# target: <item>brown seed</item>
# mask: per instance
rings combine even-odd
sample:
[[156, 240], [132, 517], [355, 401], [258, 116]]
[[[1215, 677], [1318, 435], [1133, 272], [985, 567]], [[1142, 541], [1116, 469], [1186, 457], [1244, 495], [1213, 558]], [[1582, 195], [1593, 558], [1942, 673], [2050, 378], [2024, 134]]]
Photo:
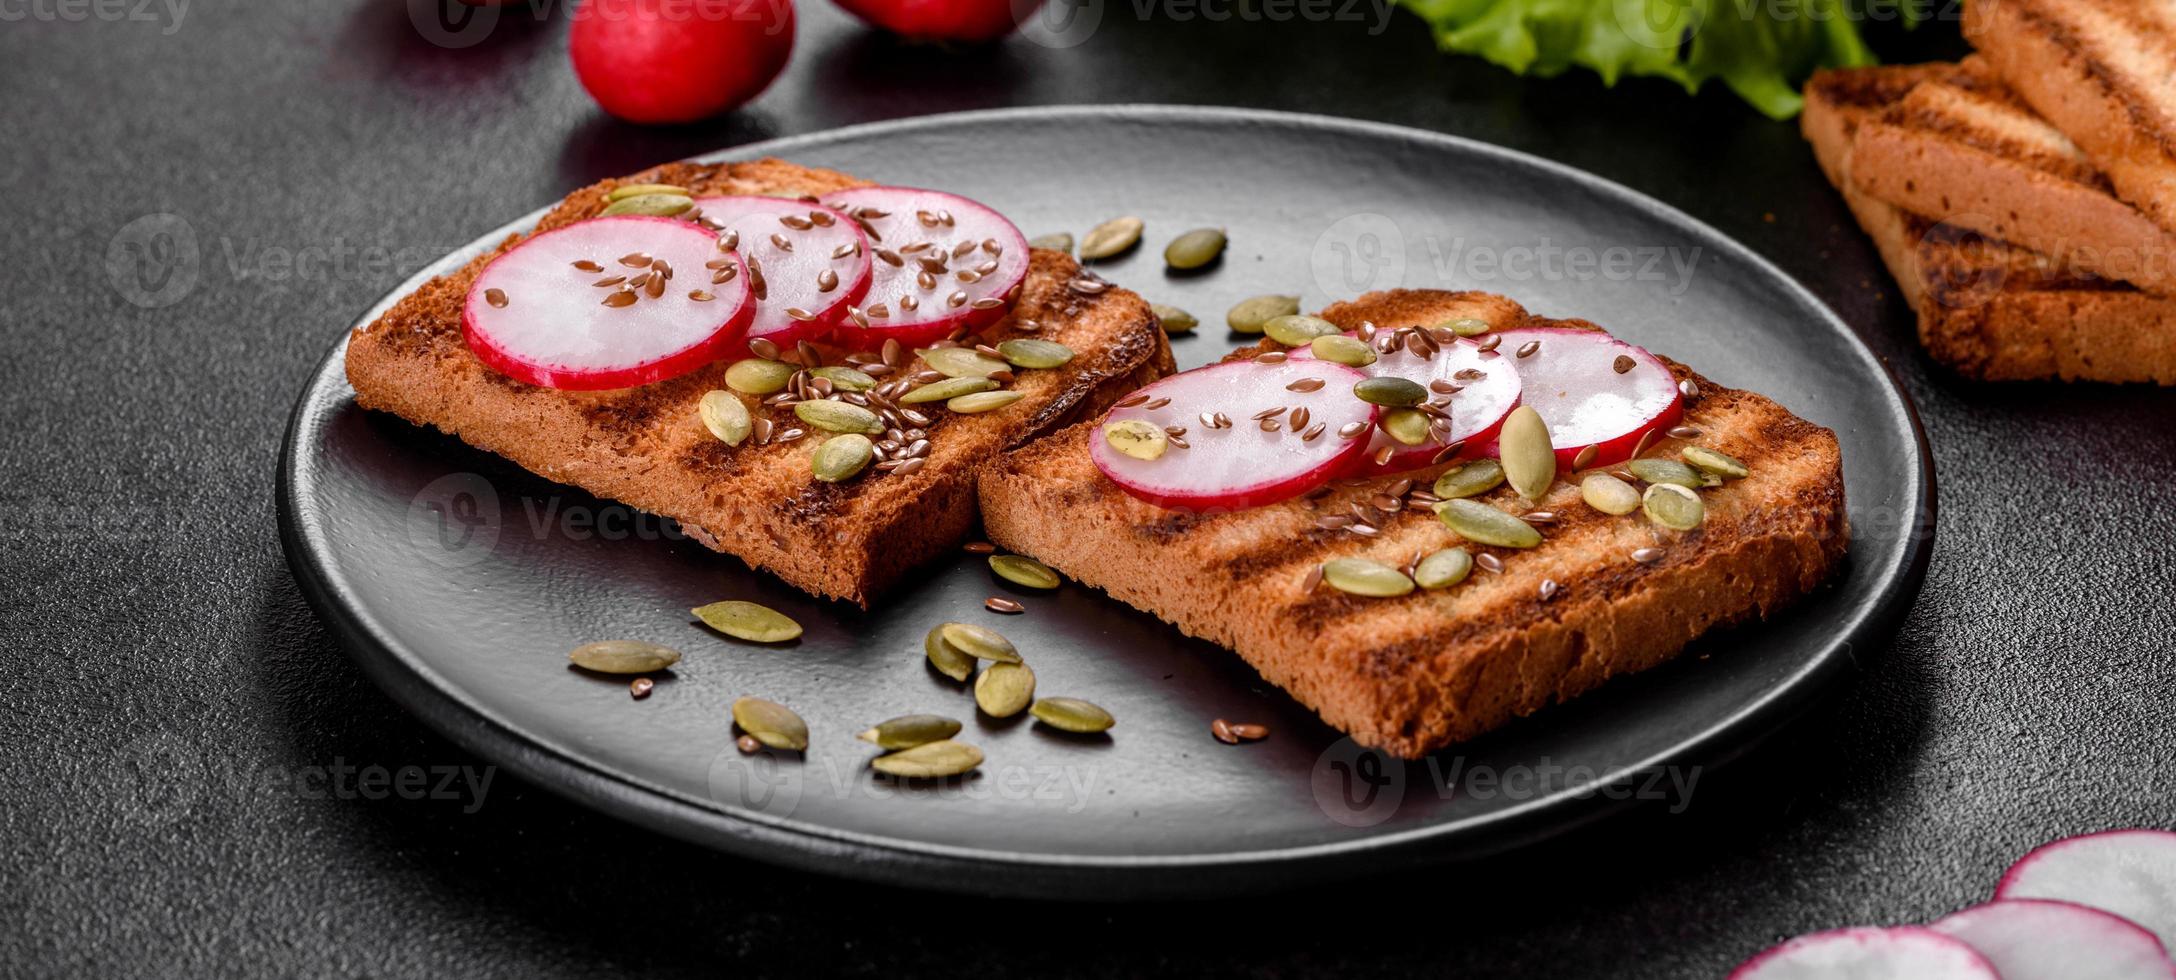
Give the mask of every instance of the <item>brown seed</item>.
[[603, 266], [591, 260], [584, 259], [582, 260], [577, 260], [572, 263], [573, 268], [586, 273], [595, 273], [603, 271]]
[[900, 254], [889, 249], [879, 248], [875, 253], [878, 259], [896, 267], [903, 267], [905, 261]]
[[1441, 464], [1449, 461], [1454, 458], [1463, 450], [1464, 442], [1460, 441], [1447, 445], [1432, 458], [1431, 465]]
[[993, 612], [1004, 614], [1016, 614], [1023, 613], [1025, 608], [1021, 603], [1005, 597], [993, 596], [986, 599], [984, 604], [986, 608]]
[[1475, 558], [1475, 566], [1493, 574], [1501, 574], [1504, 566], [1502, 560], [1493, 554], [1483, 553]]
[[1352, 439], [1368, 431], [1370, 427], [1369, 423], [1363, 422], [1352, 422], [1340, 427], [1338, 434], [1341, 439]]
[[1476, 345], [1482, 353], [1494, 353], [1502, 342], [1502, 336], [1493, 334], [1476, 343]]
[[1318, 422], [1306, 429], [1301, 435], [1301, 439], [1306, 442], [1310, 442], [1319, 437], [1325, 432], [1325, 425]]
[[1548, 602], [1559, 596], [1562, 587], [1553, 579], [1544, 579], [1538, 588], [1538, 595], [1541, 602]]
[[1688, 426], [1678, 426], [1670, 429], [1667, 434], [1674, 438], [1690, 440], [1702, 436], [1702, 430]]
[[1664, 556], [1662, 549], [1651, 547], [1642, 547], [1631, 552], [1632, 559], [1642, 564], [1652, 565], [1660, 562]]
[[1636, 366], [1636, 361], [1629, 356], [1620, 354], [1613, 359], [1612, 366], [1614, 372], [1621, 375], [1630, 371]]
[[714, 300], [715, 296], [711, 293], [699, 289], [688, 292], [688, 299], [697, 302], [709, 302]]
[[1127, 408], [1139, 406], [1145, 403], [1150, 398], [1147, 394], [1138, 392], [1128, 396], [1117, 403], [1115, 407], [1120, 408]]
[[636, 293], [626, 288], [612, 292], [601, 304], [613, 308], [622, 308], [634, 304], [638, 298]]
[[1297, 392], [1312, 392], [1321, 390], [1325, 385], [1324, 380], [1317, 378], [1304, 378], [1287, 384], [1286, 389]]
[[787, 307], [785, 313], [792, 319], [805, 322], [816, 320], [815, 314], [797, 307]]
[[846, 242], [835, 248], [831, 253], [831, 258], [836, 259], [848, 257], [856, 253], [859, 248], [858, 242]]
[[599, 280], [592, 283], [593, 287], [607, 288], [622, 285], [628, 281], [627, 276], [615, 276]]
[[652, 258], [646, 254], [639, 252], [635, 252], [621, 257], [617, 260], [620, 265], [631, 268], [646, 268], [652, 263]]
[[1700, 394], [1700, 390], [1696, 384], [1690, 379], [1680, 380], [1678, 387], [1681, 393], [1687, 399], [1698, 398]]
[[1312, 593], [1319, 587], [1322, 581], [1322, 571], [1320, 563], [1309, 566], [1309, 570], [1302, 580], [1301, 591], [1307, 593]]
[[1515, 356], [1522, 359], [1531, 356], [1539, 350], [1540, 345], [1540, 341], [1536, 340], [1526, 342], [1516, 349]]
[[1266, 737], [1271, 733], [1267, 726], [1256, 723], [1232, 723], [1227, 726], [1231, 733], [1242, 741], [1255, 741]]
[[792, 252], [792, 245], [791, 241], [780, 234], [774, 233], [768, 237], [774, 247], [783, 252]]
[[751, 735], [743, 734], [736, 739], [736, 746], [742, 754], [753, 754], [761, 750], [761, 744]]
[[1231, 744], [1235, 745], [1239, 743], [1239, 738], [1233, 733], [1229, 724], [1225, 719], [1217, 718], [1212, 722], [1211, 729], [1212, 734], [1217, 740], [1226, 744]]
[[717, 242], [718, 251], [736, 251], [739, 243], [739, 235], [737, 230], [731, 230], [720, 236]]
[[1631, 455], [1635, 459], [1643, 456], [1653, 441], [1655, 434], [1654, 430], [1648, 430], [1641, 437]]
[[1572, 470], [1583, 470], [1591, 465], [1597, 453], [1597, 446], [1591, 444], [1581, 449], [1575, 456], [1572, 465]]
[[1467, 368], [1453, 374], [1454, 379], [1462, 381], [1471, 382], [1482, 380], [1487, 377], [1486, 373], [1478, 369]]
[[1294, 431], [1298, 431], [1307, 427], [1311, 418], [1309, 410], [1304, 407], [1298, 407], [1291, 410], [1289, 424]]
[[1275, 418], [1263, 418], [1259, 423], [1260, 431], [1269, 432], [1277, 432], [1282, 429], [1282, 425], [1281, 421]]
[[485, 290], [485, 297], [489, 305], [495, 308], [505, 308], [508, 304], [508, 298], [502, 290], [495, 288]]
[[1283, 363], [1287, 358], [1286, 353], [1279, 351], [1271, 351], [1257, 355], [1253, 359], [1256, 363], [1269, 364]]
[[655, 685], [655, 681], [648, 677], [637, 677], [630, 682], [630, 696], [638, 700], [645, 698], [651, 694]]
[[775, 342], [765, 338], [757, 338], [749, 341], [748, 345], [751, 352], [760, 358], [767, 360], [781, 360], [782, 351]]
[[816, 280], [820, 292], [829, 292], [838, 287], [839, 277], [835, 271], [827, 269], [820, 273]]
[[652, 298], [661, 298], [666, 284], [666, 276], [658, 275], [649, 279], [645, 292]]
[[807, 218], [797, 215], [784, 215], [779, 218], [781, 224], [791, 229], [798, 230], [807, 230], [813, 227], [814, 223]]

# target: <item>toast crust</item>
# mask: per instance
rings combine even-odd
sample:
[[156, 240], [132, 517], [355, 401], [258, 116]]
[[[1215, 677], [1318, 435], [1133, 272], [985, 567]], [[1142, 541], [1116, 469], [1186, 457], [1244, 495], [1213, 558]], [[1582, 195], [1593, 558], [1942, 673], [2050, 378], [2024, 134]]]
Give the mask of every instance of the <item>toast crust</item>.
[[[1096, 425], [1086, 421], [1013, 452], [984, 474], [980, 495], [990, 537], [1197, 636], [1231, 648], [1263, 675], [1359, 742], [1408, 759], [1481, 734], [1622, 675], [1664, 663], [1708, 629], [1766, 615], [1818, 587], [1840, 563], [1848, 541], [1839, 450], [1834, 435], [1751, 393], [1720, 388], [1676, 363], [1665, 363], [1705, 392], [1688, 407], [1686, 423], [1704, 430], [1702, 442], [1750, 461], [1753, 476], [1707, 492], [1708, 522], [1691, 536], [1663, 531], [1637, 517], [1607, 517], [1585, 506], [1575, 486], [1560, 482], [1537, 507], [1558, 513], [1542, 547], [1525, 551], [1463, 545], [1504, 559], [1501, 575], [1477, 571], [1461, 586], [1384, 600], [1302, 588], [1308, 569], [1332, 557], [1367, 556], [1393, 564], [1461, 542], [1422, 508], [1395, 512], [1369, 539], [1317, 525], [1318, 517], [1366, 503], [1404, 480], [1425, 488], [1445, 467], [1334, 484], [1329, 493], [1231, 513], [1195, 514], [1160, 508], [1129, 496], [1097, 472], [1085, 446]], [[1389, 328], [1475, 316], [1500, 330], [1526, 326], [1595, 328], [1592, 323], [1535, 318], [1510, 299], [1484, 293], [1398, 290], [1335, 305], [1321, 315], [1349, 329], [1366, 320]], [[1645, 546], [1665, 549], [1655, 565], [1636, 563], [1630, 553]], [[1510, 490], [1501, 489], [1480, 499], [1511, 508]], [[1545, 579], [1561, 586], [1551, 599], [1540, 596]], [[1674, 452], [1676, 440], [1662, 440], [1654, 453]]]
[[[729, 447], [707, 433], [696, 406], [707, 391], [724, 388], [724, 363], [635, 389], [573, 393], [528, 385], [493, 372], [474, 357], [461, 336], [460, 309], [470, 283], [484, 265], [526, 237], [517, 234], [456, 272], [427, 284], [351, 335], [345, 366], [360, 405], [445, 431], [550, 479], [675, 520], [697, 541], [769, 571], [803, 590], [860, 604], [969, 533], [975, 521], [974, 475], [997, 452], [1101, 410], [1121, 395], [1174, 369], [1164, 334], [1144, 300], [1121, 288], [1085, 293], [1069, 285], [1083, 274], [1070, 256], [1038, 249], [1015, 312], [983, 335], [994, 341], [1015, 336], [1042, 336], [1072, 346], [1077, 356], [1061, 370], [1023, 371], [1011, 387], [1025, 396], [1006, 410], [971, 415], [931, 412], [929, 461], [913, 474], [871, 472], [841, 485], [813, 481], [807, 458], [820, 439]], [[672, 164], [576, 191], [539, 221], [538, 232], [595, 216], [605, 192], [623, 183], [672, 183], [705, 194], [813, 195], [862, 183], [844, 174], [765, 160], [726, 164]], [[752, 413], [785, 428], [799, 425], [790, 414], [742, 396]]]

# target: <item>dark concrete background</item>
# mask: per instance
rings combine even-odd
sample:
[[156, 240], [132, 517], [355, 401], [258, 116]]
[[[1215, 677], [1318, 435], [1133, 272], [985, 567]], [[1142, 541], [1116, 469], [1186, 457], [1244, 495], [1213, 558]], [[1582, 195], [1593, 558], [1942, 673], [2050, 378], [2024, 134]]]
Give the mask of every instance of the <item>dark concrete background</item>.
[[[54, 21], [25, 0], [0, 30], [0, 623], [0, 972], [24, 975], [741, 975], [969, 973], [1300, 976], [1390, 973], [1639, 977], [1712, 976], [1783, 935], [1836, 925], [1927, 919], [1985, 896], [2006, 863], [2040, 840], [2104, 827], [2176, 823], [2176, 612], [2171, 611], [2176, 394], [2137, 388], [1963, 384], [1918, 355], [1907, 313], [1796, 134], [1716, 92], [1689, 99], [1659, 82], [1521, 81], [1479, 63], [1438, 57], [1419, 21], [1400, 13], [1379, 36], [1365, 23], [1146, 23], [1117, 3], [1086, 45], [1056, 50], [1021, 41], [970, 54], [899, 45], [804, 0], [800, 45], [784, 79], [744, 112], [701, 127], [641, 130], [598, 115], [566, 68], [563, 21], [509, 13], [480, 44], [454, 51], [426, 41], [398, 0], [261, 4], [214, 0], [108, 8], [154, 20]], [[277, 442], [295, 394], [342, 324], [426, 260], [585, 182], [697, 151], [865, 120], [992, 105], [1125, 101], [1216, 103], [1324, 112], [1414, 125], [1517, 147], [1625, 182], [1722, 227], [1806, 282], [1891, 360], [1924, 415], [1939, 467], [1941, 527], [1925, 589], [1902, 628], [1824, 708], [1752, 758], [1703, 780], [1689, 814], [1645, 810], [1500, 860], [1320, 890], [1181, 905], [1112, 907], [934, 898], [735, 861], [614, 822], [500, 775], [481, 796], [407, 799], [369, 774], [435, 769], [481, 777], [484, 765], [424, 729], [359, 676], [305, 605], [281, 560], [272, 501]], [[197, 273], [170, 306], [137, 305], [159, 282], [109, 278], [133, 220], [175, 214], [199, 243]], [[1893, 60], [1956, 51], [1954, 24], [1872, 32]], [[331, 260], [290, 269], [280, 256], [315, 250]]]

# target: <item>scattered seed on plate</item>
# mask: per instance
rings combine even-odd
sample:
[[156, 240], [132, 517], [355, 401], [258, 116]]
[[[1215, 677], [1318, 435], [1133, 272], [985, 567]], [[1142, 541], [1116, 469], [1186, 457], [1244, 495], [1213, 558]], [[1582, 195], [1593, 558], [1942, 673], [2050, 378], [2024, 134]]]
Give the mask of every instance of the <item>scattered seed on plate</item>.
[[1007, 663], [1020, 663], [1022, 659], [1016, 647], [1000, 633], [982, 626], [971, 624], [952, 622], [940, 625], [941, 636], [951, 647], [976, 659]]
[[576, 666], [599, 673], [622, 674], [641, 674], [665, 669], [678, 662], [682, 655], [674, 649], [653, 643], [631, 640], [607, 640], [580, 645], [569, 652], [568, 657]]
[[915, 714], [891, 718], [857, 734], [856, 739], [868, 742], [888, 751], [897, 751], [950, 738], [961, 730], [962, 723], [954, 719], [932, 714]]
[[1232, 331], [1244, 334], [1258, 334], [1263, 333], [1266, 323], [1275, 317], [1299, 313], [1299, 296], [1270, 294], [1253, 297], [1243, 300], [1231, 307], [1227, 314], [1227, 324]]
[[1163, 252], [1167, 265], [1172, 269], [1187, 271], [1203, 268], [1213, 262], [1222, 254], [1227, 242], [1225, 233], [1221, 229], [1205, 228], [1188, 231], [1172, 240]]
[[1116, 725], [1113, 716], [1103, 708], [1085, 700], [1063, 697], [1037, 699], [1029, 710], [1032, 716], [1043, 723], [1064, 731], [1079, 733], [1093, 733], [1106, 731]]
[[876, 771], [899, 778], [942, 778], [964, 774], [978, 767], [985, 757], [980, 749], [968, 744], [946, 739], [927, 743], [873, 758], [868, 765]]
[[975, 679], [972, 693], [978, 707], [983, 713], [995, 718], [1011, 717], [1026, 709], [1032, 701], [1036, 685], [1036, 679], [1032, 669], [1023, 663], [998, 662], [985, 667]]
[[1092, 261], [1113, 257], [1132, 249], [1140, 240], [1144, 226], [1143, 220], [1135, 216], [1122, 216], [1105, 222], [1090, 230], [1080, 241], [1079, 256], [1082, 260]]
[[1034, 589], [1056, 589], [1061, 581], [1056, 572], [1044, 564], [1026, 556], [1014, 555], [991, 555], [988, 560], [989, 567], [1000, 577], [1015, 584]]
[[1189, 333], [1198, 326], [1198, 321], [1193, 315], [1182, 309], [1164, 304], [1151, 304], [1151, 312], [1155, 316], [1166, 333], [1175, 335]]
[[929, 663], [941, 673], [957, 681], [966, 681], [973, 672], [976, 665], [975, 658], [951, 644], [943, 635], [944, 626], [940, 625], [931, 629], [925, 638], [925, 656]]
[[802, 627], [790, 617], [759, 604], [737, 600], [725, 600], [694, 608], [691, 612], [705, 624], [729, 636], [754, 642], [775, 643], [794, 639], [802, 635]]
[[1020, 602], [1004, 597], [992, 596], [985, 599], [984, 605], [990, 611], [1002, 614], [1016, 614], [1023, 613], [1025, 608]]
[[799, 715], [783, 705], [762, 698], [743, 696], [732, 703], [731, 714], [734, 721], [746, 734], [767, 747], [782, 750], [799, 751], [807, 749], [809, 736], [807, 725]]
[[648, 697], [653, 691], [656, 682], [649, 677], [637, 677], [630, 682], [630, 694], [632, 698], [639, 700]]

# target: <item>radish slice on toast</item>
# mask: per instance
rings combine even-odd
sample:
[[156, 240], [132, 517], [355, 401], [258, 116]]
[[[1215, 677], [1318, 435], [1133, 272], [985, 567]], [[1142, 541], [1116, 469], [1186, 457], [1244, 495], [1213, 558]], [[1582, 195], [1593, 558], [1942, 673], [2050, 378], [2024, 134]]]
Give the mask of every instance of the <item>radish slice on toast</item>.
[[911, 348], [941, 339], [961, 328], [978, 329], [1002, 318], [1016, 298], [1029, 266], [1029, 250], [1025, 239], [1014, 225], [998, 213], [972, 200], [938, 191], [896, 187], [860, 187], [824, 194], [823, 203], [855, 217], [868, 237], [874, 278], [867, 297], [833, 336], [842, 346], [872, 350], [892, 338]]
[[722, 196], [696, 199], [695, 204], [703, 219], [718, 230], [722, 239], [735, 244], [750, 272], [749, 287], [757, 303], [748, 333], [748, 339], [765, 339], [787, 350], [803, 339], [821, 339], [846, 317], [849, 306], [861, 302], [873, 277], [866, 239], [858, 224], [837, 210], [803, 201], [757, 196]]
[[2176, 833], [2157, 830], [2139, 829], [2103, 832], [2056, 841], [2033, 850], [2004, 873], [1994, 896], [2002, 900], [2040, 898], [2073, 902], [2114, 913], [2154, 932], [2165, 945], [2176, 941]]
[[2159, 939], [2142, 927], [2112, 913], [2069, 902], [2044, 900], [2003, 900], [1967, 909], [1932, 923], [1928, 927], [1967, 943], [1988, 959], [2005, 980], [2176, 980], [2176, 970]]
[[1728, 980], [2004, 980], [1986, 958], [1962, 941], [1924, 927], [1849, 928], [1801, 936], [1759, 954], [1733, 971]]
[[1352, 387], [1367, 376], [1354, 369], [1325, 361], [1292, 359], [1272, 364], [1244, 361], [1227, 362], [1180, 373], [1154, 383], [1127, 397], [1088, 432], [1090, 455], [1101, 471], [1130, 494], [1159, 506], [1202, 512], [1222, 512], [1257, 506], [1293, 496], [1347, 471], [1366, 447], [1378, 408], [1353, 396]]
[[1546, 424], [1562, 471], [1576, 469], [1579, 455], [1590, 445], [1596, 450], [1585, 466], [1607, 466], [1630, 458], [1645, 434], [1675, 425], [1682, 418], [1683, 400], [1673, 374], [1651, 353], [1598, 331], [1569, 328], [1531, 328], [1499, 332], [1498, 355], [1515, 366], [1523, 385], [1521, 403], [1534, 408]]
[[[1430, 388], [1431, 399], [1442, 403], [1450, 424], [1441, 437], [1416, 446], [1408, 446], [1378, 429], [1367, 446], [1359, 467], [1369, 473], [1389, 473], [1430, 465], [1448, 444], [1467, 443], [1472, 447], [1491, 446], [1506, 417], [1521, 403], [1522, 380], [1510, 359], [1486, 354], [1475, 343], [1461, 339], [1443, 346], [1436, 354], [1423, 358], [1402, 345], [1386, 353], [1378, 351], [1376, 362], [1357, 368], [1368, 376], [1397, 376]], [[1297, 361], [1316, 358], [1310, 347], [1291, 350], [1291, 357]], [[1446, 393], [1430, 385], [1439, 385], [1456, 390]]]
[[631, 387], [677, 376], [736, 353], [755, 308], [739, 258], [719, 250], [715, 236], [692, 223], [662, 217], [618, 216], [591, 219], [534, 235], [487, 264], [471, 286], [464, 303], [462, 325], [468, 346], [484, 364], [522, 382], [559, 389], [590, 390]]

